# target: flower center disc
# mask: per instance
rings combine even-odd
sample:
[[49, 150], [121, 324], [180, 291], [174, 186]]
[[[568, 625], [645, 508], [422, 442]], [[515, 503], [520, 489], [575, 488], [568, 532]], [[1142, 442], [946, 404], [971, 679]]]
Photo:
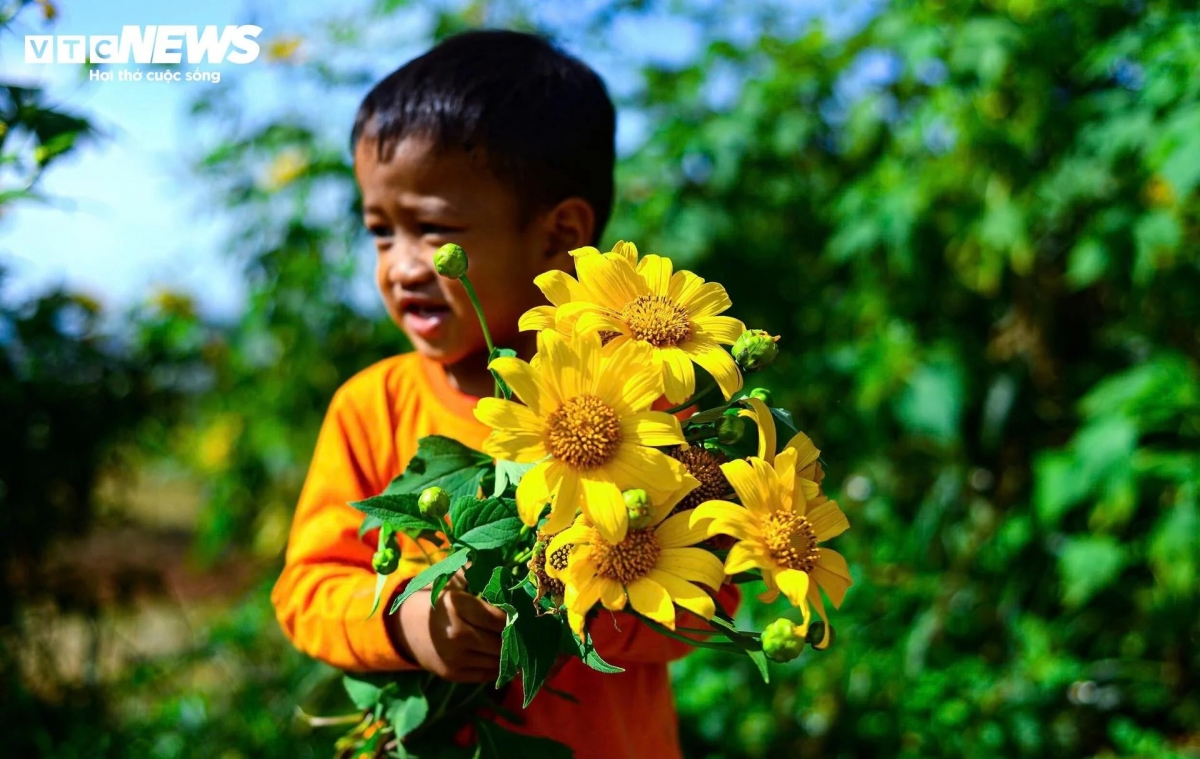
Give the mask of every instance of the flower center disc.
[[764, 541], [772, 558], [779, 564], [791, 569], [810, 572], [819, 558], [819, 550], [815, 533], [807, 519], [788, 512], [776, 511], [769, 516], [764, 526]]
[[621, 316], [635, 339], [647, 342], [658, 348], [674, 346], [687, 340], [691, 334], [691, 326], [688, 311], [667, 296], [657, 295], [643, 295], [626, 305], [622, 311]]
[[620, 422], [616, 412], [595, 396], [586, 395], [569, 399], [549, 416], [545, 434], [545, 443], [552, 456], [575, 468], [588, 469], [601, 466], [609, 461], [615, 454], [621, 439]]
[[661, 549], [653, 527], [637, 530], [629, 530], [624, 540], [616, 545], [606, 542], [597, 531], [591, 538], [592, 558], [598, 575], [628, 585], [643, 577], [656, 565]]
[[709, 500], [724, 498], [732, 490], [719, 466], [729, 460], [723, 453], [715, 453], [695, 444], [686, 450], [681, 447], [667, 448], [666, 453], [682, 463], [690, 474], [700, 482], [700, 486], [689, 493], [675, 506], [674, 513], [694, 508]]

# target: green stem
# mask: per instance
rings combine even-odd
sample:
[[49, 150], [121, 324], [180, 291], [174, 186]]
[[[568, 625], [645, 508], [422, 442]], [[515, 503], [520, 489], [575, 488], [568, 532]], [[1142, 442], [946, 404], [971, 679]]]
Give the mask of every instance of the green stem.
[[[495, 348], [485, 316], [479, 299], [467, 275], [464, 273], [459, 280], [463, 286], [473, 306], [478, 318], [488, 351], [488, 364], [495, 352]], [[494, 397], [498, 398], [502, 397], [499, 380], [494, 378]]]
[[692, 397], [681, 404], [667, 409], [665, 413], [674, 414], [684, 410], [696, 404], [701, 399], [718, 386], [712, 379], [708, 379], [707, 385], [701, 390], [695, 393]]
[[705, 641], [698, 641], [677, 633], [654, 621], [641, 616], [642, 621], [659, 633], [671, 638], [679, 640], [695, 647], [704, 648], [732, 653], [742, 653], [744, 649], [732, 643], [725, 643]]
[[490, 356], [495, 350], [488, 326], [478, 297], [468, 277], [465, 274], [460, 277], [460, 281], [465, 289], [478, 317]]

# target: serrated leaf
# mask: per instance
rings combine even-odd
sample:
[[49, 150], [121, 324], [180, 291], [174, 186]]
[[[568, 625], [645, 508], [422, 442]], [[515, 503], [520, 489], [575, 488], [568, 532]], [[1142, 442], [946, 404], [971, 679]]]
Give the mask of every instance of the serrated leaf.
[[501, 567], [504, 561], [503, 553], [493, 550], [485, 550], [476, 552], [470, 564], [464, 572], [469, 592], [482, 596], [495, 570]]
[[515, 500], [498, 498], [478, 499], [471, 497], [459, 497], [452, 501], [450, 512], [451, 534], [454, 538], [459, 539], [478, 527], [509, 518], [519, 519]]
[[501, 497], [510, 487], [515, 490], [522, 478], [528, 471], [537, 466], [539, 462], [519, 463], [502, 460], [498, 460], [496, 464], [495, 477], [495, 485], [493, 491], [493, 497]]
[[446, 490], [451, 496], [474, 496], [486, 469], [491, 467], [491, 458], [447, 437], [433, 435], [421, 438], [418, 443], [418, 449], [403, 473], [394, 479], [385, 490], [385, 494], [407, 493], [417, 495], [426, 488], [436, 485]]
[[349, 504], [368, 516], [388, 523], [397, 531], [415, 538], [422, 535], [435, 533], [446, 529], [439, 522], [426, 518], [420, 514], [418, 503], [419, 496], [414, 494], [385, 494], [358, 501]]
[[[513, 396], [513, 391], [498, 373], [489, 369], [498, 387], [503, 398], [507, 400], [511, 400]], [[517, 357], [516, 350], [501, 347], [497, 347], [492, 350], [489, 355], [489, 364], [498, 357]]]
[[578, 657], [589, 667], [599, 672], [607, 674], [614, 674], [624, 672], [623, 668], [612, 665], [603, 660], [595, 650], [589, 634], [585, 631], [585, 640], [580, 641], [567, 626], [563, 626], [564, 637], [561, 642], [561, 652]]
[[439, 577], [452, 575], [464, 566], [469, 559], [470, 553], [469, 548], [460, 548], [441, 561], [427, 568], [410, 580], [402, 593], [397, 596], [389, 610], [389, 614], [393, 614], [399, 609], [400, 605], [415, 593], [429, 586]]
[[503, 519], [476, 527], [459, 537], [459, 541], [478, 550], [498, 548], [511, 544], [518, 539], [524, 526], [520, 519], [514, 517]]

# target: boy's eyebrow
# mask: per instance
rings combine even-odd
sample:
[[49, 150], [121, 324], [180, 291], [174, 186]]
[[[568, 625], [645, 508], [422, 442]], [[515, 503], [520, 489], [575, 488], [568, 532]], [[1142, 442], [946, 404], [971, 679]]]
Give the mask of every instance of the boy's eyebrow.
[[[406, 194], [397, 195], [397, 204], [402, 210], [433, 215], [438, 214], [454, 214], [457, 210], [456, 205], [450, 201], [440, 197]], [[386, 215], [386, 210], [382, 205], [375, 203], [363, 206], [363, 213], [368, 214], [372, 213]]]

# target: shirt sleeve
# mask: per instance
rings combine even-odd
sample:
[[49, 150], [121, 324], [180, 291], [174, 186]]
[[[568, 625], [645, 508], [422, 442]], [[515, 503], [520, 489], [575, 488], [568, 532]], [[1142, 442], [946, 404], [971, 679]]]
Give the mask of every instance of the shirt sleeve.
[[379, 609], [368, 617], [375, 594], [376, 575], [371, 565], [373, 545], [357, 535], [364, 516], [347, 503], [377, 494], [383, 487], [372, 463], [370, 430], [364, 425], [343, 390], [335, 395], [321, 429], [310, 468], [294, 517], [283, 571], [270, 596], [284, 633], [299, 650], [337, 668], [350, 671], [386, 671], [418, 668], [399, 654], [385, 626], [387, 607], [404, 582], [415, 574], [412, 562], [406, 561], [386, 580]]
[[[623, 612], [611, 613], [601, 608], [599, 615], [592, 623], [589, 629], [597, 653], [606, 661], [615, 665], [665, 663], [682, 658], [693, 651], [694, 647], [658, 632], [637, 620], [633, 615]], [[739, 606], [741, 598], [740, 590], [735, 585], [727, 584], [722, 586], [716, 597], [716, 602], [728, 615], [733, 615]], [[680, 612], [675, 623], [678, 628], [704, 628], [709, 626], [704, 619], [689, 612]]]

